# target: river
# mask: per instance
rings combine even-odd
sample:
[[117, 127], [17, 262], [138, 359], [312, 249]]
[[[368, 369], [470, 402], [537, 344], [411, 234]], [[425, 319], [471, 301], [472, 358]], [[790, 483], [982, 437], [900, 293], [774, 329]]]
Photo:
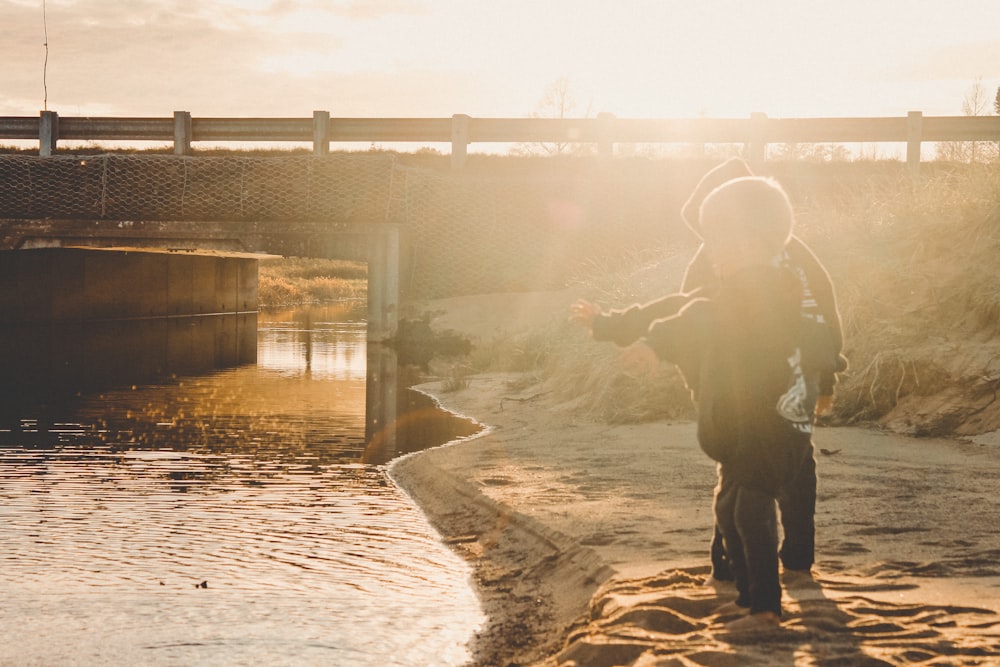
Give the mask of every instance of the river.
[[388, 477], [385, 464], [395, 456], [474, 432], [476, 426], [434, 408], [427, 398], [406, 388], [412, 380], [385, 347], [365, 344], [364, 303], [345, 303], [252, 315], [1, 330], [3, 380], [0, 389], [0, 665], [459, 665], [469, 660], [466, 644], [484, 619], [464, 562], [441, 543], [418, 508]]

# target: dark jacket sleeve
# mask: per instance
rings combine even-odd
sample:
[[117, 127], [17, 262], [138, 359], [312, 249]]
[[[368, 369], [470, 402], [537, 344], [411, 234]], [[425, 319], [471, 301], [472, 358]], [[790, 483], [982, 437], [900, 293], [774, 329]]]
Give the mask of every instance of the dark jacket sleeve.
[[711, 301], [704, 298], [693, 298], [676, 314], [653, 322], [649, 328], [645, 340], [661, 360], [674, 363], [683, 367], [691, 360], [699, 358], [710, 333], [712, 312]]
[[680, 371], [689, 389], [696, 401], [700, 392], [701, 368], [703, 357], [711, 334], [712, 322], [712, 302], [705, 298], [693, 298], [678, 314], [652, 322], [645, 340], [661, 360], [675, 364]]
[[833, 285], [828, 273], [819, 260], [803, 241], [793, 236], [789, 242], [787, 248], [791, 262], [804, 270], [811, 291], [817, 303], [817, 307], [829, 331], [831, 344], [837, 357], [837, 365], [833, 372], [822, 374], [820, 381], [820, 394], [831, 395], [836, 381], [836, 374], [847, 369], [847, 359], [842, 355], [843, 335], [841, 322]]
[[675, 293], [641, 305], [637, 304], [621, 310], [615, 310], [602, 314], [595, 318], [592, 329], [594, 340], [613, 342], [622, 347], [628, 346], [646, 335], [652, 323], [657, 320], [669, 317], [677, 313], [696, 296], [695, 294]]

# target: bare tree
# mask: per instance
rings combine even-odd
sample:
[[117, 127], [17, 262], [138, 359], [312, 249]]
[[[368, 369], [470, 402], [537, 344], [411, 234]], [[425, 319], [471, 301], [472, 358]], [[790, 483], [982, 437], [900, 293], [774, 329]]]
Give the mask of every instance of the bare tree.
[[982, 76], [976, 78], [963, 98], [962, 107], [962, 114], [968, 116], [974, 116], [989, 115], [987, 94], [982, 83]]
[[[573, 82], [566, 76], [562, 76], [549, 84], [531, 116], [533, 118], [553, 118], [562, 119], [590, 117], [590, 103], [582, 112], [573, 90]], [[594, 150], [594, 146], [566, 141], [551, 143], [541, 142], [520, 144], [511, 151], [517, 154], [530, 155], [539, 153], [547, 155], [580, 154], [591, 154]]]
[[[974, 82], [967, 93], [963, 101], [962, 110], [964, 115], [969, 116], [989, 115], [990, 111], [988, 105], [988, 100], [986, 92], [982, 84], [982, 78], [978, 77]], [[979, 142], [974, 141], [969, 143], [969, 161], [974, 162], [978, 161], [980, 156]]]
[[[988, 142], [984, 147], [983, 142], [971, 141], [967, 142], [954, 141], [950, 142], [939, 142], [936, 147], [938, 157], [947, 160], [967, 162], [973, 162], [997, 158], [997, 145]], [[988, 95], [982, 83], [982, 77], [977, 77], [963, 98], [961, 109], [964, 116], [973, 116], [990, 115], [992, 111]], [[993, 104], [994, 110], [1000, 105], [1000, 88]]]

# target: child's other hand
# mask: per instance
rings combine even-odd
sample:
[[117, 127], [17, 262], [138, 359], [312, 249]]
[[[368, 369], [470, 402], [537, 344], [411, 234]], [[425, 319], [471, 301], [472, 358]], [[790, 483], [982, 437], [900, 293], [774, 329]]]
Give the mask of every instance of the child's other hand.
[[829, 414], [832, 412], [833, 404], [833, 395], [821, 395], [817, 397], [815, 409], [815, 416], [824, 416]]
[[658, 357], [651, 347], [643, 341], [639, 341], [627, 347], [622, 354], [622, 361], [626, 374], [635, 377], [643, 377], [654, 373], [659, 367], [660, 361]]
[[569, 321], [576, 323], [588, 329], [592, 328], [594, 320], [600, 312], [600, 309], [592, 303], [583, 299], [580, 299], [570, 307]]

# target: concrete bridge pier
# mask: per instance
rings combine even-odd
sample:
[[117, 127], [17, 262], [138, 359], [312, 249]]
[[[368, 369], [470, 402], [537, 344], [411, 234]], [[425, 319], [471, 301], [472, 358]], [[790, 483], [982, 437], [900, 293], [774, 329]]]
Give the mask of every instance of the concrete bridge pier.
[[399, 304], [400, 243], [398, 226], [391, 224], [379, 224], [369, 234], [367, 305], [368, 319], [368, 342], [378, 343], [391, 339], [397, 333]]
[[19, 323], [89, 322], [93, 321], [187, 317], [258, 312], [257, 262], [260, 254], [202, 251], [174, 251], [143, 248], [105, 248], [55, 247], [0, 252], [0, 324]]

